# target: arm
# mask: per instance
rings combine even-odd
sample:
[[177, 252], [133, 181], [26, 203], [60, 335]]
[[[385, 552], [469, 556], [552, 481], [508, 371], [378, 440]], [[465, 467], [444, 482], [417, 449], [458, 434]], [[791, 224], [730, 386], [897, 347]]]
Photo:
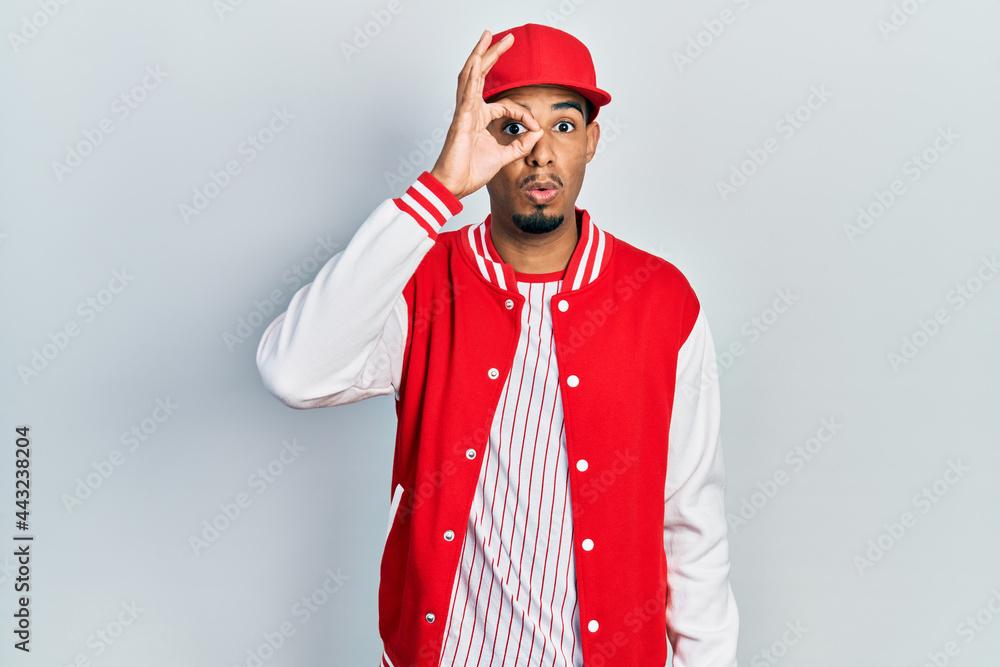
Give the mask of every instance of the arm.
[[[348, 246], [322, 266], [314, 281], [297, 291], [286, 310], [267, 327], [259, 343], [256, 362], [266, 388], [287, 405], [300, 409], [340, 405], [398, 390], [409, 319], [403, 291], [426, 253], [430, 250], [442, 225], [463, 208], [458, 200], [484, 186], [506, 164], [529, 153], [543, 132], [527, 110], [506, 99], [487, 104], [482, 97], [485, 75], [514, 41], [512, 34], [490, 46], [490, 33], [485, 30], [459, 75], [455, 112], [442, 152], [431, 172], [424, 172], [402, 198], [384, 201], [358, 229]], [[506, 117], [524, 123], [529, 130], [511, 141], [501, 141], [487, 129], [493, 121]]]
[[725, 477], [720, 432], [720, 398], [714, 345], [705, 315], [700, 308], [693, 327], [678, 353], [677, 378], [669, 437], [667, 476], [665, 491], [664, 542], [668, 566], [667, 633], [674, 652], [673, 667], [736, 667], [739, 616], [729, 581], [729, 555], [724, 501]]
[[302, 409], [345, 404], [398, 390], [408, 315], [402, 291], [425, 255], [432, 248], [441, 225], [463, 209], [458, 199], [431, 175], [425, 171], [402, 197], [382, 202], [359, 228], [348, 245], [321, 268], [313, 282], [300, 288], [289, 302], [288, 308], [267, 327], [257, 348], [257, 365], [267, 390], [289, 406]]

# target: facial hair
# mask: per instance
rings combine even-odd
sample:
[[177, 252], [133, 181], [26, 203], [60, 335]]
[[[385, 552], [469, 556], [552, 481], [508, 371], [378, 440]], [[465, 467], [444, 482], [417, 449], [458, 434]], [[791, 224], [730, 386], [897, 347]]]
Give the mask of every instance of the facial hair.
[[545, 215], [543, 206], [537, 206], [532, 214], [528, 215], [517, 213], [512, 214], [512, 221], [519, 230], [525, 233], [532, 234], [543, 234], [548, 233], [558, 228], [562, 223], [564, 219], [564, 215], [551, 216]]

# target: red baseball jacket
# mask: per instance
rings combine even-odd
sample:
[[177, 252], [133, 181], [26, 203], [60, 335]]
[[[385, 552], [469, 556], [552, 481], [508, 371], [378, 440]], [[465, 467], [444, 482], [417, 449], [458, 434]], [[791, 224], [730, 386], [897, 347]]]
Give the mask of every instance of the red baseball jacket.
[[[599, 230], [584, 209], [575, 209], [580, 236], [551, 313], [561, 387], [569, 468], [582, 651], [587, 666], [665, 666], [668, 639], [673, 647], [675, 667], [736, 667], [738, 614], [730, 585], [717, 375], [711, 335], [694, 291], [677, 267]], [[440, 229], [463, 205], [427, 171], [401, 197], [384, 201], [361, 226], [346, 248], [328, 261], [313, 282], [300, 289], [262, 335], [256, 361], [267, 390], [293, 408], [312, 408], [344, 404], [394, 392], [398, 424], [391, 481], [389, 528], [382, 557], [378, 601], [383, 666], [438, 665], [462, 543], [452, 537], [465, 532], [494, 413], [517, 346], [523, 301], [511, 266], [484, 250], [491, 220], [440, 234]]]

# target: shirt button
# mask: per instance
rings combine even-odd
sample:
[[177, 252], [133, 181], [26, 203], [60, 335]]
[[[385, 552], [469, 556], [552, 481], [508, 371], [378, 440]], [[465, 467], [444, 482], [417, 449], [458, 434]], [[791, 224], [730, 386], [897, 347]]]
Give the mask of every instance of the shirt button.
[[[428, 612], [425, 617], [427, 621], [427, 622], [432, 623], [435, 621], [435, 616], [432, 612]], [[596, 623], [595, 621], [591, 621], [591, 623]], [[597, 628], [592, 628], [595, 629]]]
[[569, 306], [567, 301], [565, 300], [560, 300], [558, 303], [558, 309], [563, 312], [567, 311], [567, 310]]
[[466, 450], [466, 457], [471, 460], [475, 458], [476, 456], [476, 450], [472, 448], [470, 448]]
[[505, 306], [508, 310], [512, 309], [514, 305], [514, 301], [513, 300], [508, 298], [505, 302]]
[[452, 541], [454, 538], [454, 532], [451, 530], [447, 530], [444, 534], [444, 539], [447, 541]]
[[567, 385], [571, 387], [576, 387], [579, 383], [578, 377], [574, 375], [570, 375], [567, 379]]
[[582, 547], [585, 551], [589, 551], [594, 548], [594, 541], [588, 538], [583, 540]]
[[585, 459], [579, 459], [576, 465], [577, 469], [582, 472], [587, 470], [589, 465]]
[[493, 368], [489, 369], [488, 374], [491, 379], [495, 379], [499, 376], [499, 372], [496, 368]]
[[598, 622], [595, 620], [590, 620], [587, 627], [590, 632], [596, 632], [599, 626]]

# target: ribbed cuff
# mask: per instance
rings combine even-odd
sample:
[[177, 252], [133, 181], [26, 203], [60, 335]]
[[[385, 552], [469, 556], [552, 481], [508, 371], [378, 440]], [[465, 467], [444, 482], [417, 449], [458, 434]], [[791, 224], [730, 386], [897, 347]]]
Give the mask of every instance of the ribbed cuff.
[[435, 239], [440, 229], [450, 218], [459, 213], [463, 209], [463, 205], [452, 193], [427, 171], [424, 171], [400, 198], [393, 199], [399, 209], [408, 213], [419, 224], [426, 230], [431, 239]]

